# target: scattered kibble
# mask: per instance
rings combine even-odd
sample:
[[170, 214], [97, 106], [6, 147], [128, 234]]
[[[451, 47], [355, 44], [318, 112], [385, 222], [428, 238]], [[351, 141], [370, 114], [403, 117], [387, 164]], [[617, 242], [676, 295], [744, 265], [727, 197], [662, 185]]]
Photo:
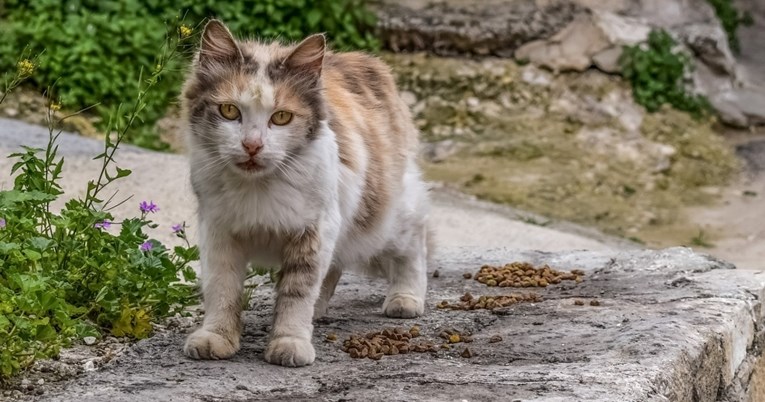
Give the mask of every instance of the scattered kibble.
[[461, 357], [466, 358], [472, 358], [473, 356], [472, 352], [471, 351], [468, 347], [465, 347], [461, 354]]
[[467, 272], [463, 274], [463, 278], [467, 279], [471, 279], [472, 278], [472, 274], [468, 272]]
[[364, 335], [352, 335], [343, 342], [343, 351], [349, 354], [353, 358], [368, 358], [374, 360], [379, 360], [385, 355], [392, 355], [405, 354], [413, 352], [420, 353], [437, 351], [438, 347], [431, 342], [422, 342], [414, 343], [412, 339], [420, 336], [420, 330], [418, 326], [414, 326], [408, 330], [401, 328], [387, 328], [381, 331], [371, 332]]
[[504, 339], [499, 335], [494, 335], [489, 339], [489, 343], [497, 343], [502, 341]]
[[589, 306], [599, 306], [602, 304], [597, 300], [591, 300], [589, 304], [591, 305]]
[[432, 276], [433, 278], [437, 278], [440, 277], [440, 272], [437, 268], [433, 273]]
[[455, 329], [446, 329], [439, 334], [439, 337], [446, 341], [444, 345], [460, 343], [469, 343], [473, 342], [473, 340], [469, 333], [462, 333]]
[[[490, 287], [546, 287], [552, 284], [558, 284], [565, 280], [570, 280], [580, 283], [583, 281], [584, 271], [575, 269], [568, 272], [558, 271], [546, 265], [536, 268], [531, 264], [524, 262], [513, 262], [500, 267], [486, 265], [482, 266], [477, 274], [472, 278]], [[466, 272], [463, 276], [467, 279], [471, 277]]]
[[333, 333], [331, 333], [326, 336], [326, 340], [330, 342], [333, 342], [337, 340], [337, 335]]
[[575, 300], [574, 303], [574, 305], [581, 306], [585, 305], [583, 304], [585, 303], [581, 300]]
[[440, 309], [461, 310], [471, 310], [486, 309], [491, 310], [497, 308], [506, 307], [519, 302], [537, 302], [542, 301], [542, 297], [534, 293], [524, 294], [517, 294], [493, 296], [481, 296], [477, 298], [468, 292], [461, 297], [459, 302], [451, 302], [444, 300], [435, 306]]

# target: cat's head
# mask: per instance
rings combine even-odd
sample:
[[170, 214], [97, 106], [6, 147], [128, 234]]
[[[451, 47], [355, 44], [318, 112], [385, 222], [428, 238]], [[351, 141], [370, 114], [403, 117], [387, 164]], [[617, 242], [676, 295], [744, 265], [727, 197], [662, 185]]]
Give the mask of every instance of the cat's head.
[[326, 46], [324, 35], [314, 35], [293, 46], [284, 46], [278, 43], [265, 44], [253, 41], [237, 41], [220, 21], [212, 20], [205, 26], [199, 50], [195, 56], [191, 71], [183, 90], [182, 101], [190, 129], [190, 146], [205, 153], [209, 168], [225, 168], [246, 176], [256, 178], [275, 172], [292, 158], [318, 134], [320, 121], [324, 119], [325, 110], [322, 95], [321, 73]]

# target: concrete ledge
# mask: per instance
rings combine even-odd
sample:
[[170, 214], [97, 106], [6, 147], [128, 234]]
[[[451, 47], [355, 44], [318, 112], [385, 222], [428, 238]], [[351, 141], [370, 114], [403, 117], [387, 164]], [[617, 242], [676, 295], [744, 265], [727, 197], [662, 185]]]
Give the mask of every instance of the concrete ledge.
[[[393, 320], [380, 315], [385, 283], [351, 275], [344, 276], [327, 316], [315, 325], [316, 364], [308, 368], [290, 369], [268, 365], [262, 359], [271, 312], [272, 293], [269, 287], [258, 288], [253, 296], [254, 308], [245, 313], [246, 326], [242, 350], [230, 361], [192, 361], [181, 356], [182, 333], [168, 333], [143, 341], [105, 367], [70, 382], [57, 385], [39, 401], [132, 401], [157, 400], [192, 401], [302, 400], [427, 401], [752, 401], [763, 400], [763, 360], [761, 356], [763, 313], [761, 303], [765, 290], [765, 276], [762, 272], [738, 270], [731, 265], [682, 247], [658, 251], [592, 252], [551, 253], [494, 249], [482, 252], [465, 250], [442, 254], [437, 262], [440, 277], [431, 279], [427, 315], [417, 320]], [[583, 269], [587, 276], [579, 285], [564, 284], [536, 290], [545, 298], [542, 302], [516, 305], [492, 311], [448, 311], [432, 308], [440, 299], [454, 300], [468, 290], [474, 295], [509, 293], [509, 288], [489, 288], [473, 280], [462, 279], [463, 272], [475, 272], [483, 263], [498, 264], [514, 261], [545, 263], [559, 269]], [[353, 333], [366, 332], [390, 326], [409, 326], [419, 324], [424, 338], [435, 339], [440, 331], [449, 327], [474, 333], [474, 342], [469, 345], [475, 356], [469, 359], [459, 357], [460, 348], [432, 353], [385, 356], [380, 360], [352, 359], [341, 350], [341, 340]], [[600, 307], [573, 305], [576, 299], [588, 300], [597, 297]], [[323, 341], [327, 333], [336, 333], [340, 339], [333, 344]], [[487, 343], [492, 335], [502, 335], [502, 343]]]

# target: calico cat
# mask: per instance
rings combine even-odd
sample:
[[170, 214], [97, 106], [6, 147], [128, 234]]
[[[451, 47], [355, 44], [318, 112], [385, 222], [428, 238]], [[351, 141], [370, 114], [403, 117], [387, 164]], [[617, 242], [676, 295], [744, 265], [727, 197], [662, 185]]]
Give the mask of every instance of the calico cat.
[[377, 58], [361, 53], [334, 53], [327, 49], [324, 35], [312, 35], [296, 45], [236, 40], [223, 23], [213, 19], [207, 25], [182, 93], [182, 106], [189, 142], [192, 187], [197, 198], [205, 315], [203, 325], [188, 337], [183, 352], [195, 359], [227, 359], [240, 348], [242, 292], [248, 261], [280, 265], [271, 334], [264, 358], [270, 363], [287, 366], [311, 365], [316, 357], [312, 342], [312, 319], [323, 316], [343, 270], [353, 269], [383, 276], [391, 285], [381, 310], [388, 317], [412, 318], [423, 314], [426, 289], [426, 262], [429, 250], [427, 189], [417, 165], [418, 135], [407, 106], [402, 102], [388, 67]]

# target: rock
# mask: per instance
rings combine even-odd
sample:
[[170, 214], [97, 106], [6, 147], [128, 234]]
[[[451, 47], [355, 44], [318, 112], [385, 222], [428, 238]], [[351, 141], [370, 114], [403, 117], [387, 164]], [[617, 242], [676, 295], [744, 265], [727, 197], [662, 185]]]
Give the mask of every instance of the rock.
[[735, 68], [736, 62], [729, 47], [727, 36], [721, 26], [712, 24], [695, 24], [682, 27], [679, 30], [679, 35], [683, 38], [684, 42], [693, 52], [702, 61], [718, 73], [735, 77]]
[[83, 365], [83, 370], [87, 372], [96, 370], [95, 364], [93, 360], [87, 360]]
[[523, 68], [521, 78], [525, 82], [535, 85], [546, 87], [550, 85], [551, 81], [551, 77], [549, 73], [540, 69], [533, 65], [529, 65]]
[[583, 71], [591, 66], [600, 64], [606, 72], [619, 72], [618, 60], [621, 53], [622, 46], [636, 44], [646, 40], [651, 29], [648, 25], [636, 19], [617, 15], [613, 13], [602, 11], [594, 11], [590, 14], [580, 14], [567, 26], [551, 38], [529, 43], [519, 48], [515, 55], [516, 59], [525, 59], [537, 65], [542, 65], [557, 71], [564, 71], [568, 70]]
[[90, 345], [88, 346], [95, 344], [97, 340], [96, 337], [91, 336], [87, 336], [83, 338], [83, 342], [87, 345]]
[[758, 91], [752, 88], [740, 88], [717, 94], [710, 98], [710, 101], [720, 114], [720, 118], [725, 122], [735, 126], [744, 127], [748, 125], [765, 124], [765, 91]]
[[563, 114], [579, 122], [589, 125], [600, 125], [607, 124], [610, 120], [615, 120], [628, 131], [634, 132], [640, 130], [645, 112], [642, 107], [636, 104], [628, 92], [620, 89], [616, 89], [609, 92], [599, 100], [590, 95], [576, 93], [566, 90], [558, 97], [552, 101], [549, 111]]
[[19, 110], [15, 108], [11, 107], [9, 107], [4, 110], [6, 116], [11, 117], [15, 117], [19, 114]]
[[600, 29], [593, 24], [592, 18], [588, 15], [579, 15], [563, 29], [549, 39], [533, 41], [520, 47], [515, 53], [515, 58], [519, 60], [527, 60], [535, 65], [547, 67], [555, 72], [564, 71], [583, 71], [592, 65], [592, 56], [604, 50], [610, 46], [608, 39]]
[[395, 51], [427, 51], [442, 55], [464, 54], [510, 56], [519, 46], [530, 41], [551, 36], [572, 19], [579, 7], [569, 2], [550, 2], [546, 4], [526, 0], [522, 1], [512, 1], [490, 0], [478, 2], [433, 2], [385, 0], [376, 5], [377, 23], [379, 35], [385, 47]]
[[470, 97], [466, 99], [466, 105], [470, 108], [475, 108], [479, 106], [480, 102], [480, 101], [478, 98], [474, 97]]
[[20, 383], [23, 388], [26, 388], [31, 385], [31, 381], [29, 379], [25, 378], [21, 380], [21, 383]]
[[614, 157], [626, 162], [630, 162], [644, 167], [647, 172], [658, 173], [668, 170], [672, 163], [671, 157], [677, 152], [674, 147], [648, 140], [637, 132], [622, 132], [607, 127], [595, 128], [583, 127], [576, 135], [576, 139], [580, 142], [581, 147], [609, 157]]
[[45, 380], [41, 378], [41, 380], [40, 378], [37, 382], [37, 385], [42, 386], [40, 385], [44, 385], [45, 381]]
[[164, 117], [160, 118], [155, 124], [155, 128], [159, 134], [161, 140], [170, 146], [170, 150], [171, 150], [177, 153], [183, 153], [187, 151], [187, 146], [185, 134], [180, 116], [180, 110], [177, 108], [170, 108], [166, 113]]
[[622, 47], [618, 46], [613, 46], [598, 53], [593, 56], [593, 64], [602, 71], [609, 73], [619, 73], [621, 70], [621, 66], [619, 61], [622, 53]]
[[452, 140], [444, 140], [439, 142], [423, 144], [423, 148], [422, 153], [426, 160], [435, 163], [440, 162], [457, 153], [462, 147], [460, 144]]

